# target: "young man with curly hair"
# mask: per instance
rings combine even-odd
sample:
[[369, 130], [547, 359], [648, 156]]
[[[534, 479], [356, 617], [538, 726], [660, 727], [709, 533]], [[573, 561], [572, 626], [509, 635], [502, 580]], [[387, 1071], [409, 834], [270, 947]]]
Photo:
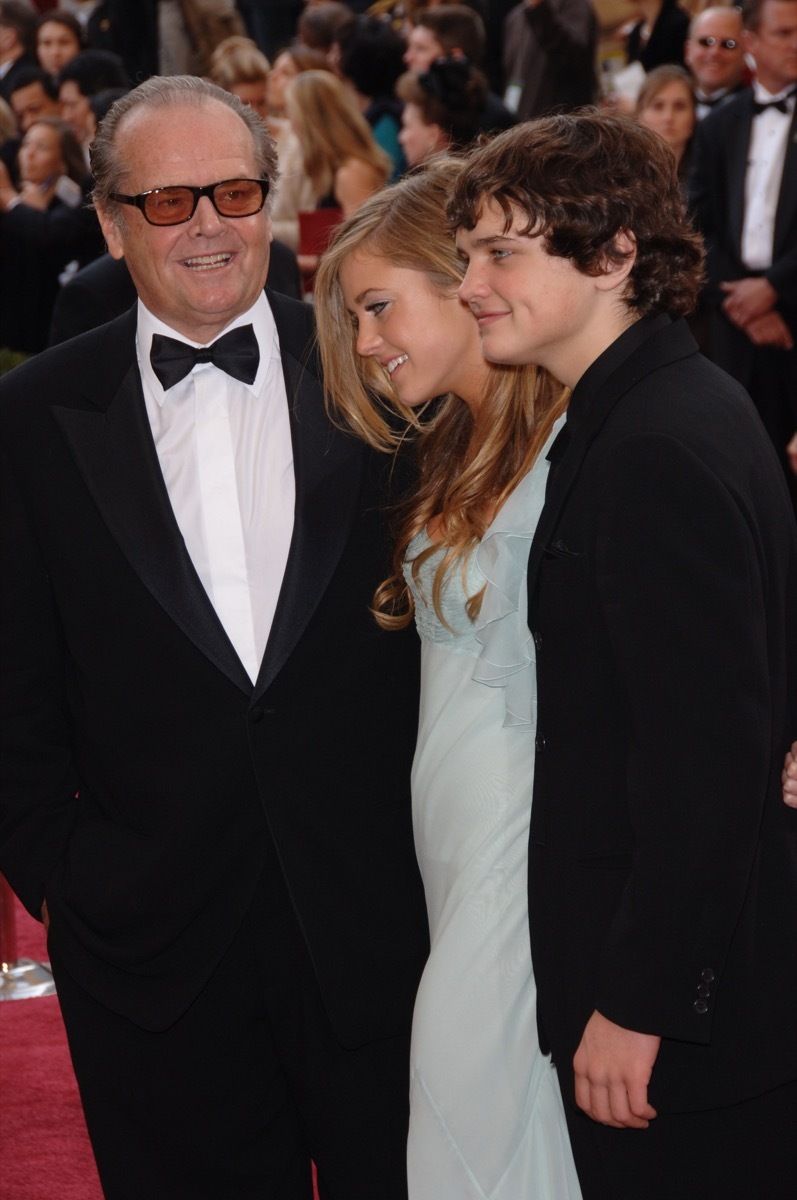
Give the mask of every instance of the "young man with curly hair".
[[784, 754], [797, 726], [797, 546], [790, 504], [776, 456], [749, 398], [740, 386], [699, 354], [683, 318], [695, 302], [702, 276], [702, 250], [686, 218], [672, 157], [659, 137], [625, 119], [587, 112], [541, 119], [509, 131], [472, 154], [449, 206], [467, 271], [460, 293], [478, 318], [486, 357], [502, 363], [539, 363], [572, 389], [567, 421], [552, 449], [547, 498], [530, 554], [527, 594], [539, 676], [537, 748], [529, 853], [530, 925], [541, 1038], [558, 1066], [584, 1200], [669, 1200], [681, 1194], [711, 1200], [786, 1199], [797, 1194], [797, 1165], [792, 1146], [797, 1099], [797, 812], [782, 805], [779, 777]]

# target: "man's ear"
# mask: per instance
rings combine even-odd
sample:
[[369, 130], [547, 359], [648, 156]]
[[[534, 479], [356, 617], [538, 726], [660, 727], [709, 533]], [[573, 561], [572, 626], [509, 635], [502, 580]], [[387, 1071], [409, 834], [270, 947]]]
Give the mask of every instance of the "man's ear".
[[617, 258], [608, 258], [604, 260], [600, 274], [594, 278], [599, 291], [612, 291], [623, 287], [635, 263], [637, 254], [637, 245], [636, 240], [632, 232], [625, 230], [620, 230], [613, 240], [613, 247], [618, 254]]
[[118, 260], [124, 258], [124, 248], [119, 226], [116, 220], [102, 204], [95, 204], [97, 215], [108, 250], [111, 257]]

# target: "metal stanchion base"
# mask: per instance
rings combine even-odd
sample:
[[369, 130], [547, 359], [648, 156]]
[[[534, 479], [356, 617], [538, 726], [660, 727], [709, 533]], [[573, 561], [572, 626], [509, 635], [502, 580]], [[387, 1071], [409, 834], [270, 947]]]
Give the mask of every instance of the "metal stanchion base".
[[22, 958], [11, 964], [3, 964], [0, 973], [0, 1001], [38, 998], [55, 994], [55, 985], [49, 965]]

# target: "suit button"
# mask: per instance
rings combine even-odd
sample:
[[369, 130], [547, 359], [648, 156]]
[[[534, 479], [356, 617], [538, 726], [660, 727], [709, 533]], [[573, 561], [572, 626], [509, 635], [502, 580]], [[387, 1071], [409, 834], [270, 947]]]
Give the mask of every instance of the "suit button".
[[535, 748], [538, 753], [544, 750], [546, 746], [546, 739], [544, 735], [540, 732], [538, 732], [535, 739]]
[[696, 1013], [700, 1015], [706, 1014], [708, 1010], [708, 1005], [706, 1001], [700, 998], [693, 1003], [693, 1008]]
[[532, 636], [535, 646], [538, 650], [542, 648], [543, 642], [542, 634], [538, 631], [534, 631]]
[[715, 978], [715, 973], [713, 969], [708, 967], [702, 971], [701, 976], [703, 982], [708, 983], [712, 983]]
[[258, 723], [264, 719], [265, 713], [262, 707], [256, 706], [250, 710], [249, 715], [250, 723], [254, 724]]
[[703, 984], [697, 987], [697, 994], [701, 999], [705, 999], [709, 998], [711, 993], [710, 989], [707, 985]]

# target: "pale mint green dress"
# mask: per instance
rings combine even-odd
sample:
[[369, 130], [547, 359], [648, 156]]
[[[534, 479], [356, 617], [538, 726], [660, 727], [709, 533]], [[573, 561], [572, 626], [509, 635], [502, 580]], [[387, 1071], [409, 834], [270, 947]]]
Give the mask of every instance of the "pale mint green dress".
[[[421, 536], [410, 545], [405, 572], [415, 594], [417, 626], [422, 640], [422, 679], [419, 736], [413, 771], [413, 812], [416, 847], [426, 894], [432, 949], [420, 986], [414, 1014], [411, 1066], [411, 1112], [408, 1158], [410, 1200], [577, 1200], [580, 1196], [555, 1069], [539, 1048], [536, 1021], [536, 995], [529, 944], [527, 892], [528, 835], [533, 782], [536, 711], [534, 648], [527, 624], [526, 573], [530, 546], [543, 501], [547, 474], [546, 447], [534, 467], [504, 504], [465, 569], [455, 568], [444, 587], [442, 623], [431, 605], [431, 580], [439, 558], [432, 556], [423, 567], [419, 587], [412, 584], [410, 563], [426, 543]], [[487, 585], [479, 617], [473, 624], [465, 611], [465, 598]]]

